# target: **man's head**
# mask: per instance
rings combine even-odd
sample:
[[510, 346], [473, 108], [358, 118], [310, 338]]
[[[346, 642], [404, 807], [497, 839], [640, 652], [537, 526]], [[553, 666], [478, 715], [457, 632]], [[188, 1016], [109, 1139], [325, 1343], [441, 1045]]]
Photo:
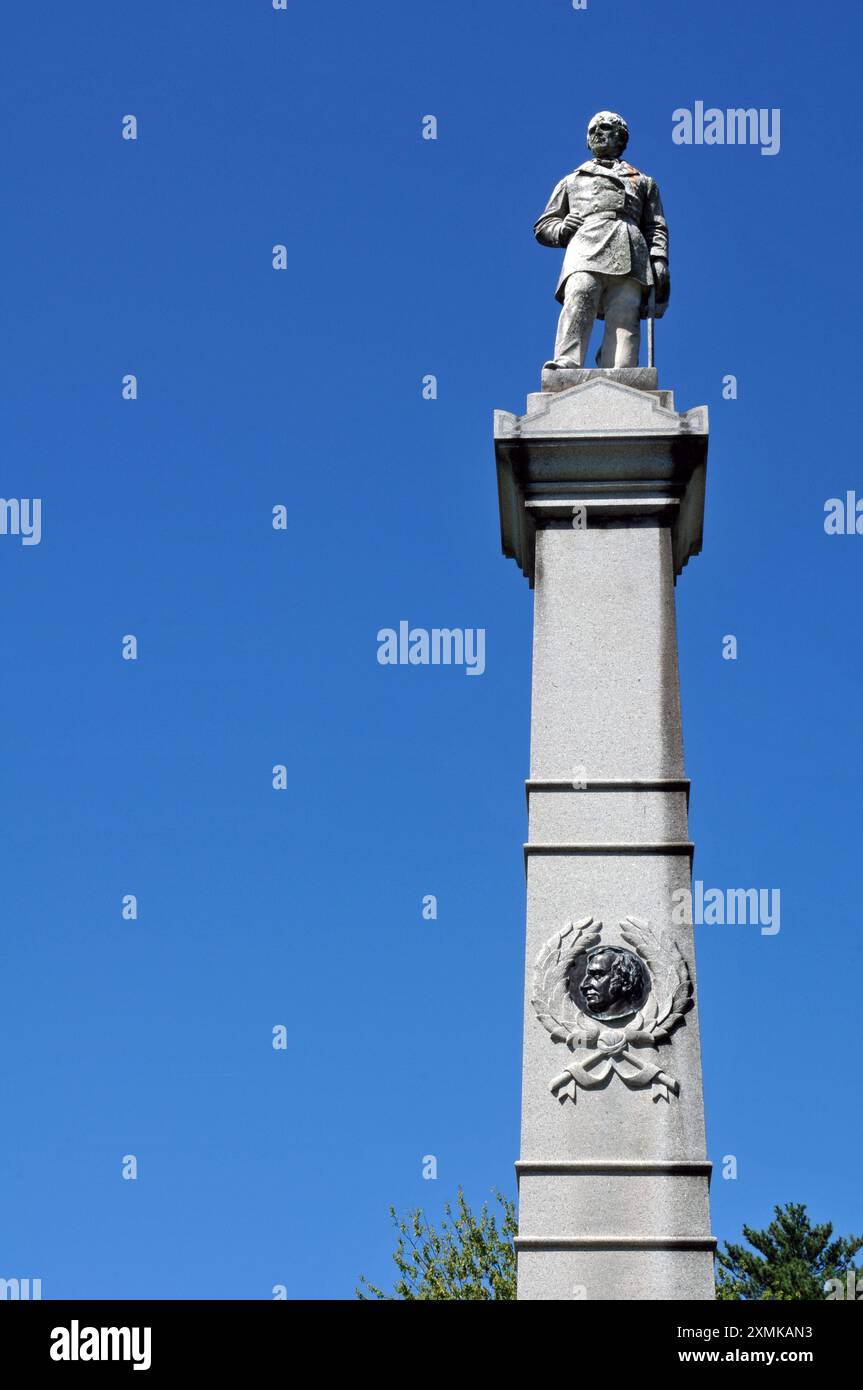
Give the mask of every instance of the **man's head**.
[[645, 994], [646, 977], [642, 963], [633, 953], [619, 948], [599, 946], [588, 954], [585, 971], [581, 984], [581, 993], [590, 1013], [598, 1017], [622, 1015], [638, 1008]]
[[593, 116], [588, 126], [587, 137], [587, 145], [594, 157], [602, 159], [619, 159], [628, 144], [629, 133], [626, 121], [616, 112], [602, 111]]

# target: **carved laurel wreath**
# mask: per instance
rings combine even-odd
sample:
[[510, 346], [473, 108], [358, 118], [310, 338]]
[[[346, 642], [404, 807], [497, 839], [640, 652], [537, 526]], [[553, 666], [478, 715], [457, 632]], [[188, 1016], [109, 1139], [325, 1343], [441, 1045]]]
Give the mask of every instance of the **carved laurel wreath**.
[[568, 1096], [575, 1103], [578, 1085], [591, 1090], [604, 1084], [613, 1071], [630, 1088], [658, 1087], [653, 1101], [679, 1094], [679, 1082], [637, 1054], [636, 1049], [654, 1048], [667, 1041], [693, 1004], [693, 989], [690, 971], [675, 941], [659, 939], [644, 920], [630, 916], [620, 922], [620, 935], [637, 953], [647, 968], [651, 986], [647, 1001], [625, 1028], [608, 1028], [577, 1009], [568, 991], [567, 976], [576, 958], [600, 944], [602, 923], [589, 917], [568, 925], [545, 944], [536, 959], [531, 1005], [554, 1042], [561, 1042], [578, 1055], [565, 1071], [550, 1082], [550, 1091], [563, 1103]]

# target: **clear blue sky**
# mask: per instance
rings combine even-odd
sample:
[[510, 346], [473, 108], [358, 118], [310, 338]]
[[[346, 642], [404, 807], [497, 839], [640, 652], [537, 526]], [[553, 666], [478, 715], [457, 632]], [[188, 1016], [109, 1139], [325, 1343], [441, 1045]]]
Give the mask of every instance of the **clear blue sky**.
[[[587, 117], [607, 106], [630, 119], [630, 159], [659, 179], [671, 228], [672, 308], [657, 332], [661, 377], [683, 408], [708, 403], [712, 428], [705, 548], [678, 585], [684, 724], [697, 874], [707, 885], [781, 888], [782, 931], [702, 926], [697, 936], [710, 1157], [738, 1156], [738, 1181], [714, 1180], [713, 1227], [725, 1239], [792, 1198], [844, 1230], [861, 1228], [859, 1071], [861, 710], [860, 593], [863, 538], [824, 535], [824, 500], [863, 486], [859, 436], [859, 69], [858, 10], [835, 4], [592, 0], [584, 13], [559, 0], [437, 0], [437, 4], [250, 0], [18, 3], [2, 19], [3, 365], [0, 380], [3, 496], [43, 498], [42, 544], [0, 536], [3, 645], [0, 1276], [42, 1277], [44, 1297], [265, 1298], [282, 1282], [292, 1297], [350, 1298], [358, 1274], [390, 1280], [388, 1205], [440, 1207], [463, 1184], [471, 1202], [513, 1182], [518, 1147], [531, 594], [515, 565], [500, 556], [491, 428], [493, 408], [521, 411], [554, 339], [557, 255], [535, 245], [530, 230], [556, 180], [582, 160]], [[486, 628], [487, 672], [379, 666], [375, 633], [405, 618], [417, 625]], [[781, 152], [672, 144], [672, 111], [695, 104], [781, 108]], [[139, 637], [138, 663], [120, 660], [125, 633]], [[139, 400], [121, 400], [123, 374], [138, 374]], [[121, 920], [121, 897], [138, 895], [139, 921]], [[138, 1156], [138, 1182], [120, 1179], [122, 1155]], [[439, 118], [438, 142], [419, 138], [424, 114]], [[424, 374], [439, 376], [439, 400], [422, 400]], [[721, 400], [724, 374], [738, 376], [739, 400]], [[138, 117], [138, 142], [121, 140], [121, 118]], [[271, 247], [288, 245], [288, 270], [271, 269]], [[725, 633], [738, 636], [739, 660], [721, 660]], [[438, 921], [422, 921], [421, 898], [438, 896]], [[273, 764], [287, 765], [288, 790], [271, 789]], [[438, 1181], [422, 1180], [424, 1154], [438, 1157]], [[288, 531], [271, 529], [276, 503], [288, 506]], [[276, 1024], [288, 1028], [287, 1051], [270, 1046]]]

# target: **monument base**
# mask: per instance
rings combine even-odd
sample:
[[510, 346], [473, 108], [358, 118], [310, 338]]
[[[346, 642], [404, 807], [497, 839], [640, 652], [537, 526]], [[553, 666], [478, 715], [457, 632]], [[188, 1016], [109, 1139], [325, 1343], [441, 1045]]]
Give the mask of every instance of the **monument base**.
[[[519, 1247], [518, 1300], [523, 1301], [709, 1301], [715, 1297], [709, 1254], [700, 1253], [699, 1248], [674, 1247], [666, 1241], [643, 1247], [599, 1240], [591, 1253], [583, 1244], [576, 1251], [545, 1250], [532, 1252], [530, 1242], [522, 1242]], [[701, 1249], [710, 1253], [714, 1245], [704, 1245]]]
[[711, 1165], [708, 1161], [592, 1160], [522, 1161], [516, 1164], [520, 1203], [520, 1234], [515, 1241], [518, 1254], [518, 1298], [525, 1300], [711, 1300], [714, 1296], [712, 1257], [717, 1242], [710, 1232], [708, 1195]]
[[647, 390], [656, 390], [658, 386], [658, 376], [656, 367], [602, 368], [551, 368], [543, 367], [541, 379], [541, 391], [546, 392], [558, 392], [594, 380], [616, 381], [636, 389]]

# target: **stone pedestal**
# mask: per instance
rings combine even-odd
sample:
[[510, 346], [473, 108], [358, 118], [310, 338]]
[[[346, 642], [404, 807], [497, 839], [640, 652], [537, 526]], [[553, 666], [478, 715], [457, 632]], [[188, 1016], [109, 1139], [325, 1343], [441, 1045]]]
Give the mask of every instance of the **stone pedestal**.
[[[675, 411], [672, 392], [625, 383], [600, 369], [572, 387], [530, 395], [525, 416], [496, 412], [495, 435], [503, 548], [535, 587], [531, 753], [528, 799], [526, 976], [519, 1235], [519, 1299], [711, 1299], [713, 1291], [708, 1185], [692, 927], [674, 924], [675, 890], [690, 888], [692, 847], [687, 828], [688, 789], [683, 760], [674, 593], [675, 578], [701, 544], [707, 445], [707, 410]], [[590, 1013], [578, 981], [591, 952], [610, 947], [599, 963], [641, 980], [641, 992], [603, 1018]]]

